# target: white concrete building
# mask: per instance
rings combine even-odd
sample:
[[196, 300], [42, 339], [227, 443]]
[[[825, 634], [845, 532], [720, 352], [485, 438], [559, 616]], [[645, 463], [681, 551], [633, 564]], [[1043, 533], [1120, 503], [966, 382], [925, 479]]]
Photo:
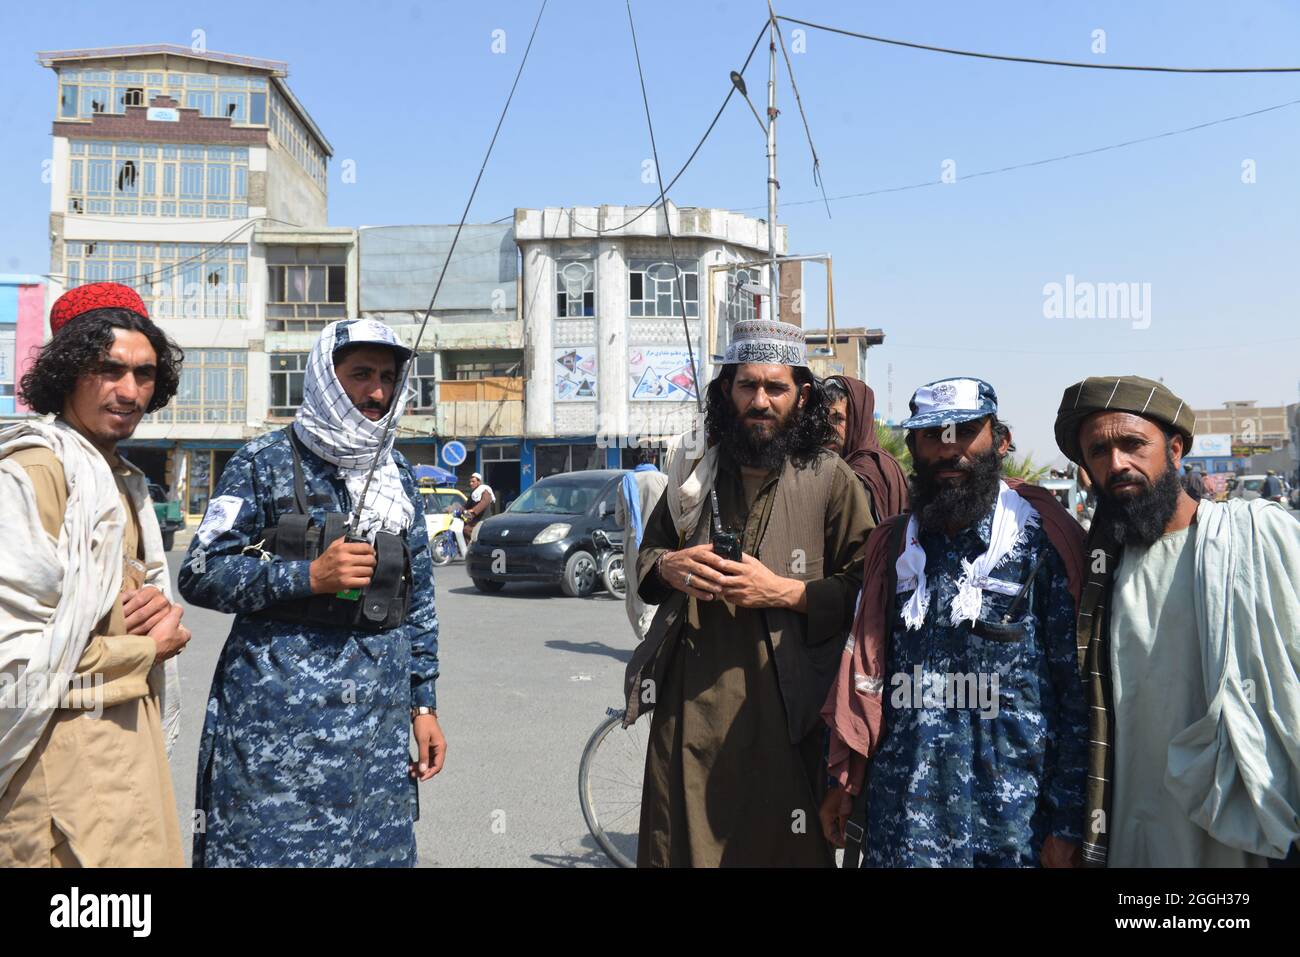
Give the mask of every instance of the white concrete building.
[[48, 306], [69, 287], [98, 280], [120, 281], [139, 290], [152, 316], [187, 352], [181, 388], [169, 407], [145, 419], [130, 446], [129, 456], [164, 486], [183, 481], [183, 501], [189, 514], [202, 513], [215, 480], [234, 449], [297, 404], [301, 391], [301, 358], [324, 323], [357, 312], [355, 232], [327, 227], [327, 166], [332, 147], [287, 85], [285, 63], [166, 44], [40, 52], [39, 62], [56, 73], [58, 84], [52, 146]]
[[[765, 266], [735, 267], [768, 256], [767, 222], [723, 209], [668, 206], [666, 213], [660, 208], [609, 206], [515, 210], [515, 235], [522, 257], [521, 297], [526, 345], [525, 424], [521, 462], [534, 465], [536, 479], [596, 459], [601, 467], [618, 467], [625, 459], [619, 452], [640, 440], [658, 441], [688, 429], [697, 406], [689, 353], [693, 350], [701, 389], [714, 374], [713, 355], [724, 353], [734, 321], [759, 316], [759, 298], [741, 286], [767, 282]], [[679, 268], [691, 349], [687, 345], [670, 251], [669, 226]], [[777, 228], [778, 255], [786, 253], [786, 227]], [[565, 454], [546, 447], [571, 446]]]

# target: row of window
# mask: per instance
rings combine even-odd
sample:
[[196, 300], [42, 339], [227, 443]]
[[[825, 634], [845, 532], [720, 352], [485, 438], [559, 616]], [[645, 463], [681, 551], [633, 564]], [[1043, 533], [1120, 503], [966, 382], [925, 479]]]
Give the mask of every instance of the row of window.
[[247, 216], [248, 148], [206, 147], [199, 145], [172, 146], [108, 141], [72, 141], [68, 185], [68, 212], [78, 214], [152, 215], [169, 217], [240, 218]]
[[122, 114], [127, 106], [148, 106], [157, 96], [167, 95], [184, 107], [198, 110], [202, 116], [229, 118], [236, 125], [267, 125], [267, 97], [268, 83], [266, 77], [230, 76], [206, 74], [92, 70], [61, 70], [59, 74], [59, 117], [66, 119], [88, 119], [99, 113]]
[[326, 178], [326, 157], [294, 111], [281, 96], [273, 91], [271, 105], [270, 129], [280, 143], [299, 163], [323, 191], [327, 189]]
[[[647, 260], [631, 260], [628, 267], [628, 315], [640, 318], [675, 318], [681, 315], [683, 298], [687, 318], [699, 317], [699, 272], [693, 263], [681, 264], [675, 271], [672, 263]], [[555, 263], [556, 318], [586, 318], [596, 316], [596, 297], [594, 260], [560, 260]], [[727, 275], [726, 307], [728, 320], [752, 319], [758, 316], [758, 295], [743, 289], [744, 285], [759, 283], [761, 276], [758, 270], [741, 268], [729, 271]]]
[[152, 316], [157, 319], [204, 318], [244, 318], [247, 280], [247, 246], [235, 244], [143, 243], [76, 241], [65, 243], [65, 272], [68, 288], [85, 283], [110, 280], [132, 287], [140, 294]]

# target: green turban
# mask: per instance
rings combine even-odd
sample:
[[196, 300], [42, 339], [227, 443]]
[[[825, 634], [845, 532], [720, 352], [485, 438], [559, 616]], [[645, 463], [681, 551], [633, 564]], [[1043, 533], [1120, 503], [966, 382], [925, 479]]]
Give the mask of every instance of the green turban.
[[1138, 415], [1175, 430], [1184, 438], [1184, 456], [1190, 449], [1195, 427], [1195, 415], [1185, 402], [1161, 383], [1138, 376], [1107, 377], [1089, 377], [1065, 389], [1055, 422], [1055, 436], [1059, 448], [1073, 462], [1084, 464], [1079, 438], [1080, 425], [1087, 416], [1100, 411], [1120, 411]]

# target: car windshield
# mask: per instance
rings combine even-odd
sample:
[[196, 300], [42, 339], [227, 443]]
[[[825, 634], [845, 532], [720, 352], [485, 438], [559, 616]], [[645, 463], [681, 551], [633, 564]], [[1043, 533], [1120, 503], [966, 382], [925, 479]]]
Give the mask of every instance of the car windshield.
[[578, 514], [586, 511], [596, 499], [604, 483], [581, 484], [572, 482], [552, 483], [542, 481], [523, 492], [506, 510], [513, 513]]
[[1261, 490], [1263, 479], [1249, 479], [1244, 482], [1245, 489], [1249, 491], [1257, 491]]

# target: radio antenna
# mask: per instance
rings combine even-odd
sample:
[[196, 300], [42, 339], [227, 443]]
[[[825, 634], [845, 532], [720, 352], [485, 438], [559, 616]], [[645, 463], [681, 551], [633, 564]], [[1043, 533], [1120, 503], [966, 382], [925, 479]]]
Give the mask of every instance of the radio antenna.
[[429, 321], [437, 297], [462, 230], [516, 90], [548, 1], [542, 0], [541, 6], [509, 94], [506, 100], [477, 176], [459, 222], [437, 280], [409, 358], [404, 367], [398, 387], [394, 390], [393, 400], [380, 444], [369, 468], [359, 497], [348, 525], [348, 537], [355, 537], [361, 514], [376, 469], [387, 445], [389, 436], [396, 423], [397, 416], [391, 414], [398, 397], [403, 394], [418, 355], [418, 350]]

